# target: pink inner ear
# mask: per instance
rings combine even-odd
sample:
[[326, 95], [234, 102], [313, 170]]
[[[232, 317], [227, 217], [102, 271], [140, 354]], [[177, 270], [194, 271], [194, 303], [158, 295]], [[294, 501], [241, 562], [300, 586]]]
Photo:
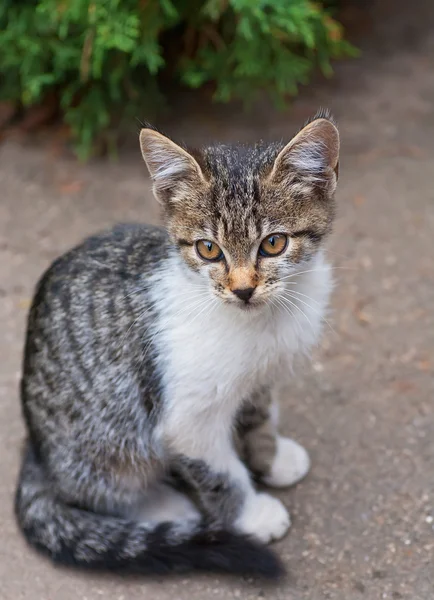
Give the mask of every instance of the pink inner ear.
[[332, 169], [336, 169], [339, 159], [340, 142], [338, 130], [330, 121], [323, 119], [320, 119], [312, 124], [318, 123], [317, 128], [317, 135], [324, 140], [325, 147], [327, 151], [328, 164]]
[[269, 177], [269, 181], [293, 183], [293, 178], [297, 175], [314, 185], [324, 183], [330, 179], [330, 174], [334, 171], [336, 175], [339, 156], [339, 134], [337, 129], [331, 121], [323, 118], [319, 118], [306, 125], [282, 150], [277, 157]]
[[197, 162], [189, 153], [166, 137], [156, 131], [143, 129], [140, 135], [140, 143], [143, 157], [145, 161], [154, 184], [154, 188], [157, 194], [176, 191], [176, 187], [187, 182], [194, 183], [198, 186], [205, 181], [205, 179]]
[[305, 159], [307, 163], [317, 161], [317, 164], [322, 163], [322, 168], [327, 167], [336, 168], [339, 158], [339, 148], [340, 144], [338, 131], [334, 124], [327, 120], [321, 118], [310, 123], [299, 132], [287, 146], [289, 154], [299, 155], [297, 162], [301, 159]]

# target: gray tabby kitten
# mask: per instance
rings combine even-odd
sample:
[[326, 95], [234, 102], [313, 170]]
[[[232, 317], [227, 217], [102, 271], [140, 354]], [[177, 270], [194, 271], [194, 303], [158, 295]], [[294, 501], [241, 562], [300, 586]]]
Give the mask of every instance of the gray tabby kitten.
[[195, 568], [277, 576], [282, 565], [263, 544], [282, 537], [290, 525], [289, 513], [280, 501], [254, 488], [252, 474], [270, 486], [288, 486], [303, 477], [310, 466], [306, 451], [294, 441], [277, 435], [277, 408], [272, 392], [288, 375], [294, 355], [306, 352], [318, 339], [331, 285], [330, 271], [323, 254], [323, 241], [332, 226], [340, 137], [329, 115], [321, 112], [289, 142], [249, 147], [212, 146], [194, 154], [148, 127], [140, 133], [141, 150], [154, 183], [154, 194], [163, 207], [167, 230], [143, 225], [120, 226], [90, 238], [55, 261], [39, 282], [29, 317], [21, 390], [28, 439], [16, 496], [16, 516], [27, 541], [57, 563], [86, 567], [157, 573]]

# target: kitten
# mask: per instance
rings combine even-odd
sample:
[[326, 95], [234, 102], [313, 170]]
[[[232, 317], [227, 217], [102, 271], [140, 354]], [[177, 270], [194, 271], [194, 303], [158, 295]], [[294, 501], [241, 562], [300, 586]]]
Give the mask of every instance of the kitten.
[[306, 451], [297, 443], [276, 434], [277, 408], [272, 395], [276, 386], [287, 378], [293, 357], [308, 350], [317, 340], [332, 281], [322, 248], [333, 221], [339, 147], [338, 131], [328, 114], [320, 113], [289, 142], [249, 147], [213, 146], [193, 154], [151, 128], [140, 131], [141, 150], [154, 184], [154, 193], [163, 208], [167, 229], [141, 225], [121, 226], [90, 238], [55, 261], [38, 284], [29, 317], [21, 388], [23, 411], [29, 436], [16, 496], [16, 516], [27, 541], [56, 562], [84, 567], [157, 573], [194, 568], [276, 576], [281, 570], [280, 562], [263, 544], [282, 537], [290, 526], [289, 513], [280, 501], [254, 488], [252, 472], [270, 486], [290, 485], [305, 475], [310, 464]]

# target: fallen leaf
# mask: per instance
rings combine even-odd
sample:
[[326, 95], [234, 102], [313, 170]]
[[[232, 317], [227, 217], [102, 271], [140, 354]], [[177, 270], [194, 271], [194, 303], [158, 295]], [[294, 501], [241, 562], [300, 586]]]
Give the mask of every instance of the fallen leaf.
[[25, 310], [31, 307], [31, 299], [27, 298], [24, 299], [20, 299], [18, 304], [20, 308]]
[[365, 311], [365, 307], [373, 300], [369, 296], [368, 298], [364, 298], [357, 301], [353, 310], [353, 312], [358, 321], [364, 326], [370, 324], [372, 321], [372, 317]]
[[358, 194], [360, 195], [356, 195], [353, 199], [353, 204], [357, 207], [359, 207], [365, 204], [366, 202], [366, 197], [362, 195]]
[[416, 387], [414, 383], [408, 380], [398, 380], [394, 382], [393, 382], [392, 386], [397, 392], [401, 393], [405, 393], [410, 392], [416, 390]]
[[71, 181], [62, 183], [58, 187], [60, 193], [65, 194], [75, 194], [81, 191], [83, 187], [83, 182], [78, 180], [74, 181]]
[[358, 320], [362, 325], [366, 325], [370, 324], [372, 320], [368, 313], [367, 313], [362, 310], [360, 310], [355, 313]]

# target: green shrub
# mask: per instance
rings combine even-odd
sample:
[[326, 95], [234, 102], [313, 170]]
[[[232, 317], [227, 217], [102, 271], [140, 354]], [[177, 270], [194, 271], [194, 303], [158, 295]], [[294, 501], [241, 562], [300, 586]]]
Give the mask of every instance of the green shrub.
[[332, 19], [323, 4], [305, 0], [0, 0], [0, 100], [12, 100], [26, 107], [39, 102], [49, 93], [54, 94], [76, 141], [77, 153], [83, 157], [89, 156], [97, 139], [115, 140], [115, 134], [124, 122], [143, 115], [162, 102], [157, 76], [167, 71], [173, 79], [188, 87], [197, 88], [206, 83], [213, 83], [215, 100], [226, 102], [233, 98], [252, 100], [259, 91], [265, 89], [278, 101], [296, 92], [298, 84], [307, 82], [313, 69], [319, 66], [326, 75], [331, 72], [330, 59], [352, 54], [354, 49], [342, 38], [340, 25]]

